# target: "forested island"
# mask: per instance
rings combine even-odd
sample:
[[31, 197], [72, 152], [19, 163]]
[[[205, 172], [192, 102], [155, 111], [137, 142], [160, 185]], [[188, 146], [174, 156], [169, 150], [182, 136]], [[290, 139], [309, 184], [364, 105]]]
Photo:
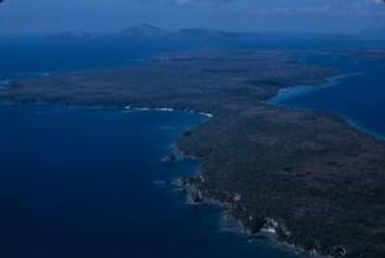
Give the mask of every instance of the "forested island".
[[207, 52], [163, 55], [156, 58], [149, 64], [123, 69], [86, 71], [54, 74], [45, 77], [29, 78], [11, 81], [8, 87], [0, 90], [0, 99], [17, 103], [46, 103], [85, 106], [157, 108], [162, 107], [213, 114], [212, 118], [201, 126], [186, 132], [178, 140], [178, 146], [186, 155], [198, 158], [201, 163], [201, 172], [199, 176], [182, 180], [184, 185], [193, 185], [197, 195], [197, 200], [212, 199], [220, 202], [251, 233], [267, 230], [274, 232], [280, 240], [304, 249], [336, 257], [383, 257], [385, 250], [385, 202], [385, 143], [353, 128], [339, 117], [327, 114], [289, 110], [268, 105], [267, 101], [284, 88], [300, 84], [321, 85], [328, 77], [338, 74], [333, 69], [302, 64], [296, 54], [278, 51], [238, 51], [232, 52]]

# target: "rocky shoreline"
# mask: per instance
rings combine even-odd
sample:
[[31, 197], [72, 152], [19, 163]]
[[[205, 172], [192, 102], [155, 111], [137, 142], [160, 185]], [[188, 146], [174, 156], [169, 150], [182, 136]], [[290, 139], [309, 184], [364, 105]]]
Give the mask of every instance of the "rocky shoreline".
[[[293, 252], [305, 254], [318, 258], [336, 258], [345, 257], [347, 252], [343, 247], [339, 246], [332, 247], [332, 252], [326, 255], [321, 253], [321, 250], [313, 249], [309, 250], [297, 244], [289, 242], [288, 238], [292, 233], [288, 230], [283, 221], [278, 222], [276, 219], [269, 217], [259, 217], [255, 218], [251, 215], [248, 215], [248, 211], [243, 202], [241, 193], [220, 193], [221, 199], [210, 194], [209, 187], [205, 185], [205, 181], [202, 171], [198, 170], [197, 174], [189, 176], [183, 176], [176, 179], [174, 183], [177, 188], [185, 192], [187, 204], [198, 205], [210, 205], [220, 207], [225, 216], [236, 221], [239, 227], [238, 232], [246, 236], [250, 239], [257, 238], [262, 236], [268, 238], [272, 243], [276, 243], [279, 248], [286, 248]], [[173, 146], [173, 150], [162, 158], [161, 162], [165, 165], [169, 165], [182, 159], [189, 159], [201, 161], [198, 157], [186, 155], [176, 142]], [[188, 112], [195, 113], [193, 110]]]
[[187, 203], [197, 205], [204, 204], [217, 206], [222, 208], [225, 215], [236, 221], [239, 226], [239, 232], [250, 239], [257, 238], [262, 236], [267, 238], [272, 242], [277, 244], [281, 248], [287, 248], [294, 252], [305, 254], [315, 257], [321, 258], [332, 257], [346, 257], [346, 250], [340, 246], [333, 247], [333, 252], [326, 255], [321, 254], [319, 250], [314, 249], [308, 250], [299, 245], [288, 242], [288, 238], [291, 234], [283, 222], [279, 222], [273, 218], [268, 217], [262, 218], [255, 218], [251, 215], [247, 215], [248, 213], [246, 208], [242, 203], [242, 196], [239, 194], [223, 194], [224, 198], [221, 200], [215, 199], [204, 189], [204, 179], [202, 175], [198, 175], [194, 176], [185, 176], [176, 180], [176, 185], [185, 191], [187, 200]]

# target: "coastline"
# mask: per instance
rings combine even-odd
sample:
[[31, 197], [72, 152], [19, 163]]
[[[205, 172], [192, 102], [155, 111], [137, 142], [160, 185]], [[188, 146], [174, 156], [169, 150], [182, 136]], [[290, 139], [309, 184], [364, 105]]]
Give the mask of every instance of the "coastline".
[[378, 140], [383, 141], [385, 142], [385, 135], [378, 133], [362, 125], [358, 122], [352, 120], [345, 116], [339, 115], [342, 119], [346, 121], [350, 126], [365, 134], [373, 137]]
[[[351, 78], [355, 76], [359, 76], [363, 74], [362, 72], [356, 72], [354, 73], [350, 73], [338, 75], [327, 78], [325, 83], [318, 85], [314, 85], [308, 84], [302, 85], [292, 86], [279, 90], [276, 96], [265, 102], [268, 105], [280, 108], [291, 110], [297, 110], [307, 112], [319, 112], [325, 114], [324, 112], [303, 108], [292, 107], [292, 106], [279, 103], [293, 97], [309, 94], [309, 92], [320, 90], [331, 87], [338, 87], [339, 84], [346, 79]], [[378, 140], [385, 141], [385, 135], [376, 132], [364, 126], [359, 122], [352, 119], [342, 114], [336, 113], [330, 113], [342, 119], [347, 123], [353, 128], [367, 135], [375, 138]]]
[[279, 107], [290, 108], [287, 106], [278, 104], [282, 101], [291, 98], [294, 96], [305, 95], [310, 92], [316, 90], [332, 87], [338, 86], [339, 82], [352, 77], [357, 76], [363, 74], [360, 72], [353, 73], [341, 74], [325, 78], [325, 82], [320, 84], [302, 84], [291, 86], [284, 88], [280, 89], [276, 95], [270, 99], [265, 102], [266, 104], [275, 106]]

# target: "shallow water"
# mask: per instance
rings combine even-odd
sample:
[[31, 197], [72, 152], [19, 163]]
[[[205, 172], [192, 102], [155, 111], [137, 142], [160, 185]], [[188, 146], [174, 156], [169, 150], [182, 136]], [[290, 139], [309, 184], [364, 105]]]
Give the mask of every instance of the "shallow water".
[[385, 60], [363, 61], [358, 63], [348, 59], [335, 59], [323, 56], [310, 56], [308, 62], [312, 64], [321, 64], [338, 69], [344, 75], [333, 78], [325, 84], [320, 86], [308, 85], [300, 85], [295, 87], [287, 88], [270, 101], [270, 104], [302, 110], [319, 111], [329, 113], [336, 114], [344, 118], [355, 127], [381, 139], [385, 139], [385, 69]]

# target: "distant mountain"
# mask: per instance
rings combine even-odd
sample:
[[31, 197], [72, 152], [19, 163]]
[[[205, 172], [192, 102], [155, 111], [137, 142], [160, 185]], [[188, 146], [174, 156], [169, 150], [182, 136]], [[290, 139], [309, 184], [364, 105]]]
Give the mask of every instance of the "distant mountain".
[[235, 33], [212, 29], [197, 28], [193, 28], [174, 30], [165, 30], [156, 26], [144, 23], [137, 25], [128, 27], [122, 30], [115, 33], [107, 34], [100, 34], [77, 31], [68, 31], [48, 34], [49, 39], [68, 40], [80, 40], [85, 39], [106, 38], [146, 38], [169, 37], [176, 38], [180, 37], [205, 38], [232, 37], [246, 35], [241, 33]]
[[[230, 32], [216, 29], [198, 28], [186, 28], [174, 30], [166, 30], [150, 24], [143, 23], [138, 25], [128, 27], [118, 32], [107, 34], [100, 34], [75, 31], [71, 31], [49, 34], [48, 37], [52, 39], [61, 40], [76, 40], [99, 39], [117, 39], [121, 40], [142, 39], [153, 39], [157, 38], [161, 39], [180, 40], [178, 39], [191, 40], [216, 40], [238, 38], [246, 37], [249, 39], [263, 38], [276, 39], [284, 39], [289, 37], [293, 39], [297, 39], [332, 38], [337, 39], [349, 38], [353, 35], [343, 34], [327, 34], [303, 32], [284, 32], [276, 31], [254, 32]], [[375, 30], [373, 29], [364, 31], [360, 34], [361, 37], [374, 38], [380, 37], [385, 38], [385, 28], [380, 28]]]
[[195, 28], [190, 28], [186, 29], [181, 29], [176, 32], [183, 35], [197, 36], [201, 36], [218, 37], [239, 36], [244, 35], [246, 34], [240, 33], [228, 32], [220, 30], [213, 29]]
[[159, 37], [167, 32], [158, 27], [147, 24], [138, 24], [140, 25], [131, 26], [124, 29], [118, 32], [110, 34], [94, 33], [79, 31], [66, 31], [48, 34], [47, 37], [54, 40], [80, 40], [95, 39], [109, 37], [122, 37], [126, 38], [151, 37]]
[[117, 35], [121, 36], [130, 37], [155, 37], [163, 35], [167, 32], [158, 27], [149, 24], [143, 23], [145, 24], [141, 24], [133, 26], [128, 27], [124, 29], [117, 33]]
[[232, 33], [219, 30], [212, 29], [198, 28], [185, 28], [177, 30], [165, 30], [161, 28], [148, 24], [139, 24], [141, 25], [132, 26], [122, 30], [116, 34], [120, 36], [131, 37], [149, 37], [170, 36], [174, 36], [211, 37], [219, 37], [228, 36], [243, 35], [239, 33]]

